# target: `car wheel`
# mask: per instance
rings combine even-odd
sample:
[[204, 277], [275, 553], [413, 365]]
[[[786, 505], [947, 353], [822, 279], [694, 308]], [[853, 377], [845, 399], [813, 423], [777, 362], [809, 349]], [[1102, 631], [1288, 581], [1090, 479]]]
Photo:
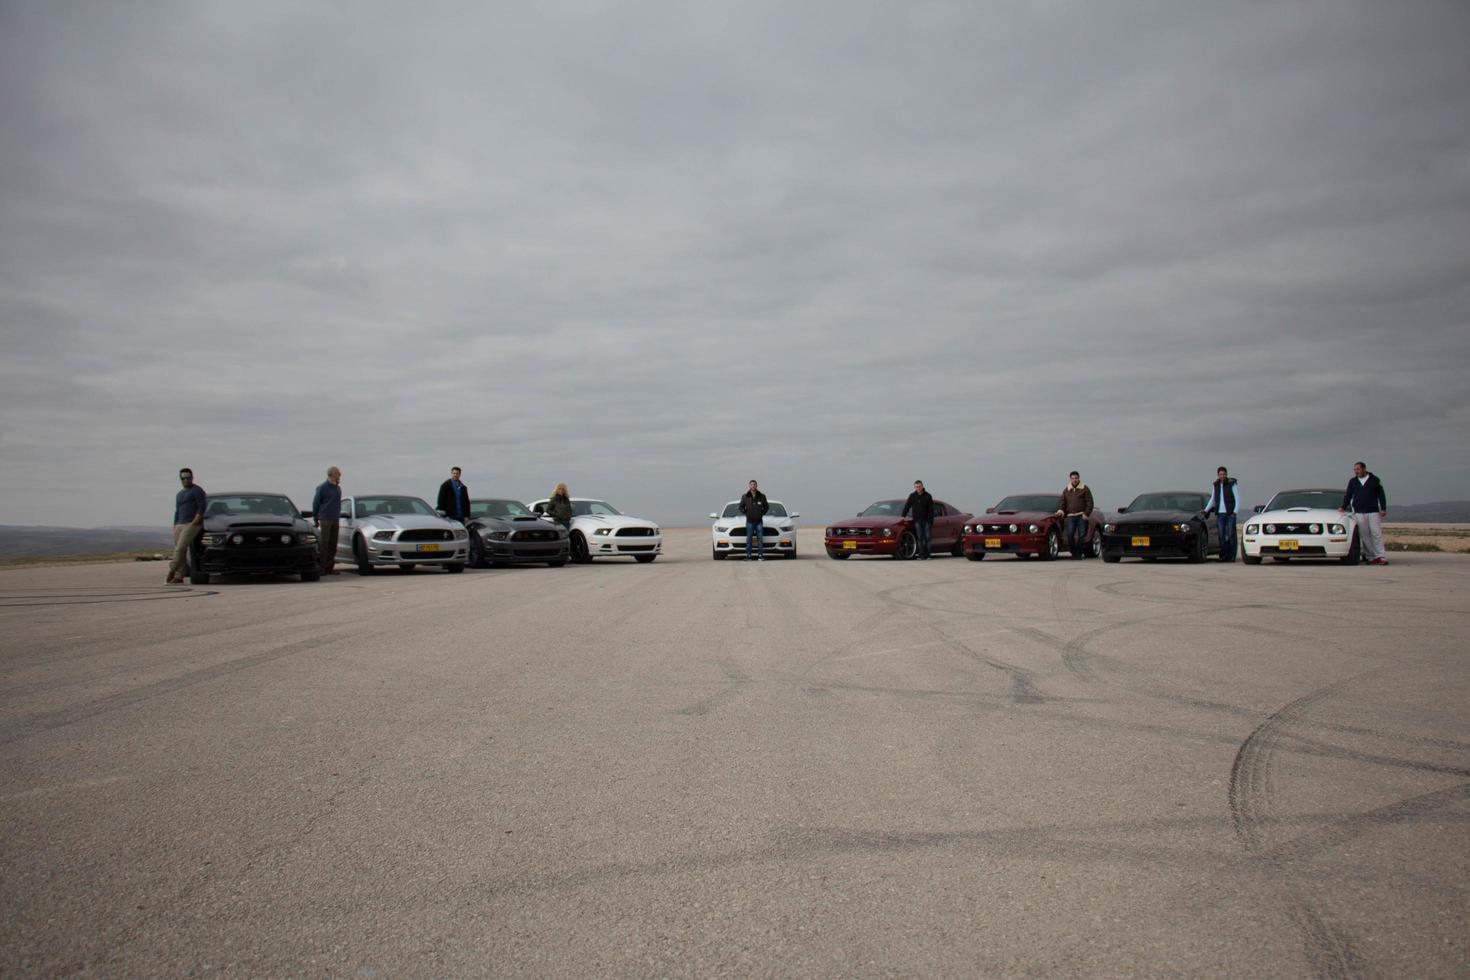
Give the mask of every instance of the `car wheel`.
[[591, 556], [584, 536], [579, 532], [573, 532], [570, 538], [570, 550], [571, 560], [575, 563], [584, 564], [591, 562]]
[[315, 582], [319, 581], [321, 573], [320, 569], [316, 567], [308, 569], [303, 569], [301, 573], [301, 582]]
[[724, 560], [726, 554], [719, 551], [718, 548], [712, 545], [712, 560], [719, 561]]
[[1060, 544], [1058, 532], [1054, 528], [1048, 532], [1044, 550], [1040, 556], [1043, 560], [1048, 561], [1054, 560], [1058, 557], [1060, 549]]
[[359, 536], [354, 540], [353, 553], [357, 571], [360, 576], [367, 576], [374, 573], [374, 568], [371, 564], [368, 555], [365, 541]]
[[1262, 564], [1262, 559], [1260, 555], [1252, 556], [1242, 550], [1242, 554], [1241, 558], [1243, 563], [1249, 565], [1258, 565]]
[[653, 562], [657, 558], [657, 554], [650, 554], [646, 555], [635, 555], [634, 558], [639, 563], [645, 564]]
[[1104, 551], [1102, 553], [1103, 561], [1107, 563], [1117, 563], [1121, 561], [1122, 556], [1121, 554]]
[[1103, 553], [1101, 531], [1094, 527], [1092, 538], [1090, 543], [1087, 548], [1088, 557], [1095, 558], [1101, 557]]
[[1195, 538], [1194, 545], [1191, 551], [1188, 559], [1190, 563], [1203, 563], [1206, 559], [1206, 532], [1202, 529], [1200, 533]]
[[979, 549], [975, 549], [966, 553], [966, 557], [971, 561], [980, 561], [984, 559], [986, 555], [986, 551]]
[[201, 586], [206, 586], [210, 584], [210, 574], [200, 568], [198, 552], [192, 548], [188, 551], [188, 564], [189, 576], [191, 584]]
[[1351, 540], [1349, 549], [1346, 555], [1339, 558], [1340, 563], [1348, 565], [1356, 565], [1360, 559], [1360, 544], [1358, 534], [1354, 530]]
[[446, 572], [453, 574], [462, 573], [465, 569], [465, 563], [450, 563], [445, 566]]
[[797, 558], [797, 552], [794, 547], [788, 552], [784, 553], [784, 558], [787, 560], [793, 560]]
[[485, 563], [483, 543], [478, 533], [471, 531], [469, 539], [469, 565], [473, 568], [485, 568]]
[[917, 551], [916, 537], [912, 532], [906, 531], [901, 535], [894, 558], [898, 560], [911, 560], [915, 558]]
[[952, 557], [960, 557], [964, 556], [963, 537], [957, 537], [954, 544], [951, 549], [950, 553]]

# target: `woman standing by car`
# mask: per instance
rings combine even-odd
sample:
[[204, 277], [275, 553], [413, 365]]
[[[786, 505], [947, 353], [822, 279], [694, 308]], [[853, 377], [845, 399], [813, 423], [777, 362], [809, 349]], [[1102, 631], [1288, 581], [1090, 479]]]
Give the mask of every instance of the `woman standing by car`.
[[550, 496], [546, 508], [546, 512], [553, 521], [569, 529], [573, 514], [572, 506], [568, 489], [565, 483], [558, 483]]

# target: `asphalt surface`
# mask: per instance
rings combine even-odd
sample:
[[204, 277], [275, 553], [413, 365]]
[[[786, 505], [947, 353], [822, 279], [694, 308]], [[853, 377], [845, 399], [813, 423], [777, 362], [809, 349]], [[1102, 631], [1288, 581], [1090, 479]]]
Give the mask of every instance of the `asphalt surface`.
[[161, 563], [0, 571], [0, 975], [540, 975], [1465, 977], [1470, 962], [1470, 557], [1403, 554], [1389, 567], [1074, 562], [826, 560], [816, 531], [803, 532], [798, 561], [711, 562], [708, 532], [673, 532], [658, 562], [397, 575], [165, 588]]

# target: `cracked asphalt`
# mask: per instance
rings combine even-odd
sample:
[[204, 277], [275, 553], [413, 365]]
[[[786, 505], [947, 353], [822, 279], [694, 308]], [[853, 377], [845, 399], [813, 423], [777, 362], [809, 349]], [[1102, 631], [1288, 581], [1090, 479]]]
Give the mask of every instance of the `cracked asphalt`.
[[707, 531], [671, 531], [657, 563], [332, 577], [320, 583], [225, 581], [203, 589], [164, 587], [162, 564], [115, 564], [0, 571], [0, 976], [168, 976], [1018, 976], [1465, 977], [1470, 964], [1470, 557], [1406, 553], [1388, 567], [1071, 562], [827, 560], [812, 529], [798, 561], [710, 562]]

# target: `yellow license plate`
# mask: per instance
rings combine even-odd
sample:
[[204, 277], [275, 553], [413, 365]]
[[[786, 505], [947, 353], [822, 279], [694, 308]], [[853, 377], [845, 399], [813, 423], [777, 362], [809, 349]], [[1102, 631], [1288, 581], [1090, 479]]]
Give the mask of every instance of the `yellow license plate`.
[[1131, 547], [1149, 547], [1151, 543], [1150, 537], [1146, 536], [1135, 536], [1131, 538]]
[[1298, 540], [1284, 539], [1278, 543], [1278, 549], [1282, 551], [1298, 551], [1300, 547]]
[[842, 542], [842, 546], [843, 550], [857, 550], [858, 544], [856, 541], [847, 540]]
[[421, 544], [418, 549], [420, 553], [433, 552], [437, 552], [440, 550], [438, 544]]
[[989, 549], [1000, 549], [1002, 545], [1001, 539], [997, 538], [984, 538], [984, 548]]

